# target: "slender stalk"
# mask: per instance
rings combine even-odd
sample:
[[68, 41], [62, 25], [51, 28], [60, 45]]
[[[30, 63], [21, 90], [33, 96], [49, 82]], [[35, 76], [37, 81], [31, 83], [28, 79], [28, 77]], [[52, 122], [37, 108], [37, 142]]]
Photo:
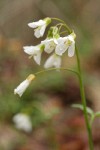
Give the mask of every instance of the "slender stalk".
[[49, 68], [51, 69], [42, 70], [33, 74], [37, 75], [45, 72], [56, 70], [64, 70], [74, 73], [78, 76], [79, 76], [78, 72], [67, 68]]
[[[75, 47], [77, 61], [78, 73], [79, 82], [80, 86], [80, 91], [83, 107], [83, 109], [85, 121], [88, 134], [89, 146], [90, 150], [91, 150], [95, 149], [93, 148], [93, 144], [92, 135], [91, 126], [88, 119], [88, 115], [86, 107], [87, 106], [86, 101], [85, 95], [83, 82], [82, 77], [81, 67], [80, 63], [79, 54], [77, 47]], [[72, 31], [66, 23], [62, 20], [58, 18], [53, 18], [51, 19], [56, 20], [62, 22], [66, 28], [66, 29], [70, 35]]]
[[61, 32], [60, 31], [60, 35], [66, 33], [67, 31], [66, 30]]
[[90, 124], [88, 119], [88, 115], [86, 107], [87, 106], [86, 101], [85, 95], [83, 82], [82, 79], [82, 75], [80, 63], [79, 54], [77, 47], [75, 47], [76, 53], [77, 63], [79, 75], [78, 78], [79, 76], [80, 90], [81, 96], [83, 107], [83, 109], [85, 120], [88, 133], [89, 146], [90, 150], [93, 150], [94, 149], [93, 146], [92, 133]]
[[68, 25], [61, 19], [57, 18], [52, 18], [50, 19], [55, 20], [63, 23], [63, 26], [65, 26], [68, 32], [71, 33], [72, 32]]

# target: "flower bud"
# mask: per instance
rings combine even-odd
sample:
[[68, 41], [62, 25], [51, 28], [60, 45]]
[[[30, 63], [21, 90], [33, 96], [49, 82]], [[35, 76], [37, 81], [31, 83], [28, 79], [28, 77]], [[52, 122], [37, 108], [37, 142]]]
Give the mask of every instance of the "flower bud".
[[33, 79], [35, 78], [35, 75], [31, 74], [25, 79], [27, 80], [25, 80], [21, 83], [20, 84], [15, 90], [14, 88], [14, 94], [18, 94], [21, 98], [22, 95], [28, 87]]

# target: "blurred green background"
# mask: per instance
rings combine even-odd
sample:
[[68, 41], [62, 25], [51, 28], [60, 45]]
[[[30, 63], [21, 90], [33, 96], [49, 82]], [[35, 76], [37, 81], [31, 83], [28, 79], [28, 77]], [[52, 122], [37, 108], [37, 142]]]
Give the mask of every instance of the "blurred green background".
[[[86, 93], [87, 103], [94, 111], [100, 111], [100, 1], [98, 0], [52, 0], [0, 0], [0, 150], [69, 150], [87, 150], [88, 145], [83, 115], [81, 111], [71, 108], [71, 104], [81, 102], [79, 90], [79, 84], [76, 77], [71, 74], [67, 72], [58, 72], [54, 71], [42, 74], [34, 81], [21, 98], [13, 94], [14, 88], [27, 77], [30, 73], [34, 73], [38, 71], [43, 69], [44, 62], [48, 56], [47, 54], [43, 55], [41, 66], [36, 65], [32, 59], [28, 59], [27, 55], [23, 51], [23, 46], [28, 45], [35, 45], [40, 43], [41, 39], [37, 40], [34, 36], [34, 31], [26, 25], [30, 22], [45, 18], [46, 17], [56, 17], [60, 18], [66, 22], [75, 32], [77, 36], [76, 40], [80, 53], [82, 67]], [[22, 131], [17, 130], [14, 125], [12, 119], [14, 115], [21, 112], [22, 112], [30, 115], [32, 122], [33, 127], [33, 131], [29, 134]], [[98, 117], [93, 124], [93, 138], [95, 146], [95, 150], [100, 150], [100, 120]], [[62, 66], [74, 68], [76, 66], [75, 55], [73, 58], [69, 58], [64, 56]]]

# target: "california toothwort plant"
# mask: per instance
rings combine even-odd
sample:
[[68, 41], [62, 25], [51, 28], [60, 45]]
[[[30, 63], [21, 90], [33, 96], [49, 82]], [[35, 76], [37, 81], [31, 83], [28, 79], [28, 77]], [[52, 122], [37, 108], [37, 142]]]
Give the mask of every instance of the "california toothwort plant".
[[[85, 95], [83, 82], [81, 68], [79, 54], [79, 52], [76, 46], [75, 41], [76, 35], [72, 29], [70, 29], [68, 25], [62, 20], [58, 18], [50, 18], [48, 17], [44, 19], [34, 22], [29, 23], [28, 26], [32, 28], [34, 28], [34, 34], [36, 38], [44, 37], [43, 36], [44, 34], [47, 26], [53, 21], [59, 22], [54, 26], [52, 26], [49, 28], [47, 36], [45, 40], [40, 42], [38, 45], [34, 46], [33, 45], [29, 46], [24, 46], [23, 48], [25, 53], [26, 53], [32, 57], [37, 64], [40, 65], [41, 63], [41, 57], [43, 52], [50, 54], [49, 58], [46, 61], [44, 65], [45, 70], [42, 70], [36, 73], [32, 74], [29, 75], [14, 91], [14, 93], [19, 95], [21, 97], [22, 95], [30, 84], [35, 78], [37, 75], [46, 71], [55, 70], [63, 70], [70, 71], [77, 75], [78, 79], [79, 79], [80, 91], [82, 103], [82, 105], [78, 104], [74, 104], [73, 107], [81, 109], [83, 111], [88, 134], [89, 146], [90, 150], [93, 150], [92, 130], [92, 124], [95, 117], [100, 116], [100, 112], [96, 112], [94, 113], [91, 109], [87, 107]], [[76, 55], [77, 66], [77, 70], [73, 70], [66, 68], [61, 68], [61, 62], [63, 54], [67, 52], [69, 57]], [[64, 34], [67, 33], [67, 35], [65, 36], [60, 36]], [[90, 119], [89, 121], [88, 115], [90, 115]]]

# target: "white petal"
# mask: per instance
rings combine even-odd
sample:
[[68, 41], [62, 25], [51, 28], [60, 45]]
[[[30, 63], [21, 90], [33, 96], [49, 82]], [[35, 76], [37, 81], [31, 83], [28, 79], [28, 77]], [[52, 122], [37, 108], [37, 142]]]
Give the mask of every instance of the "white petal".
[[41, 27], [40, 32], [41, 38], [43, 36], [46, 28], [46, 24], [42, 26]]
[[68, 38], [66, 37], [62, 37], [64, 38], [60, 37], [57, 41], [58, 41], [58, 45], [56, 46], [55, 53], [58, 55], [62, 56], [63, 53], [67, 50], [69, 46], [68, 42]]
[[52, 67], [54, 67], [59, 68], [61, 65], [61, 57], [54, 54], [48, 58], [44, 65], [44, 69], [45, 67], [46, 69]]
[[48, 53], [49, 54], [50, 53], [55, 49], [56, 45], [57, 44], [55, 44], [53, 39], [47, 39], [41, 42], [41, 43], [45, 45], [44, 51]]
[[61, 64], [61, 57], [60, 56], [56, 56], [56, 59], [54, 63], [54, 67], [56, 68], [60, 68]]
[[35, 55], [33, 57], [35, 61], [38, 65], [40, 65], [41, 59], [41, 53], [42, 55], [41, 51], [39, 52]]
[[53, 38], [49, 39], [48, 38], [43, 41], [41, 41], [42, 44], [46, 44], [51, 42], [54, 41]]
[[49, 54], [55, 49], [55, 45], [51, 44], [53, 45], [48, 45], [50, 44], [47, 45], [46, 43], [44, 51], [48, 53]]
[[55, 44], [58, 44], [58, 42], [56, 38], [53, 39]]
[[28, 26], [32, 28], [36, 28], [40, 26], [44, 26], [42, 25], [46, 24], [46, 22], [42, 20], [38, 20], [40, 21], [28, 23]]
[[29, 85], [30, 83], [30, 81], [26, 79], [27, 80], [25, 80], [15, 89], [14, 90], [14, 94], [18, 94], [21, 98], [22, 95], [25, 91]]
[[39, 46], [24, 46], [23, 48], [25, 53], [29, 54], [30, 55], [34, 55], [38, 50], [39, 52], [40, 47], [39, 49]]
[[40, 38], [41, 36], [40, 31], [40, 27], [36, 28], [34, 31], [34, 35], [36, 38]]
[[59, 43], [56, 47], [55, 52], [57, 55], [63, 56], [61, 55], [68, 49], [68, 45], [66, 45], [62, 43], [60, 45]]
[[58, 44], [64, 43], [64, 42], [68, 40], [68, 37], [59, 37], [57, 40]]
[[39, 38], [43, 36], [46, 28], [46, 25], [42, 25], [44, 26], [39, 27], [34, 30], [34, 34], [36, 38]]
[[69, 36], [68, 34], [68, 39], [73, 42], [75, 41], [76, 35], [73, 31]]
[[68, 35], [68, 39], [73, 42], [74, 40], [72, 36], [70, 35]]
[[73, 43], [69, 46], [68, 51], [68, 56], [71, 57], [74, 55], [75, 49], [75, 43]]
[[45, 67], [46, 69], [52, 67], [54, 62], [54, 55], [53, 55], [49, 57], [46, 61], [44, 65], [44, 69]]

